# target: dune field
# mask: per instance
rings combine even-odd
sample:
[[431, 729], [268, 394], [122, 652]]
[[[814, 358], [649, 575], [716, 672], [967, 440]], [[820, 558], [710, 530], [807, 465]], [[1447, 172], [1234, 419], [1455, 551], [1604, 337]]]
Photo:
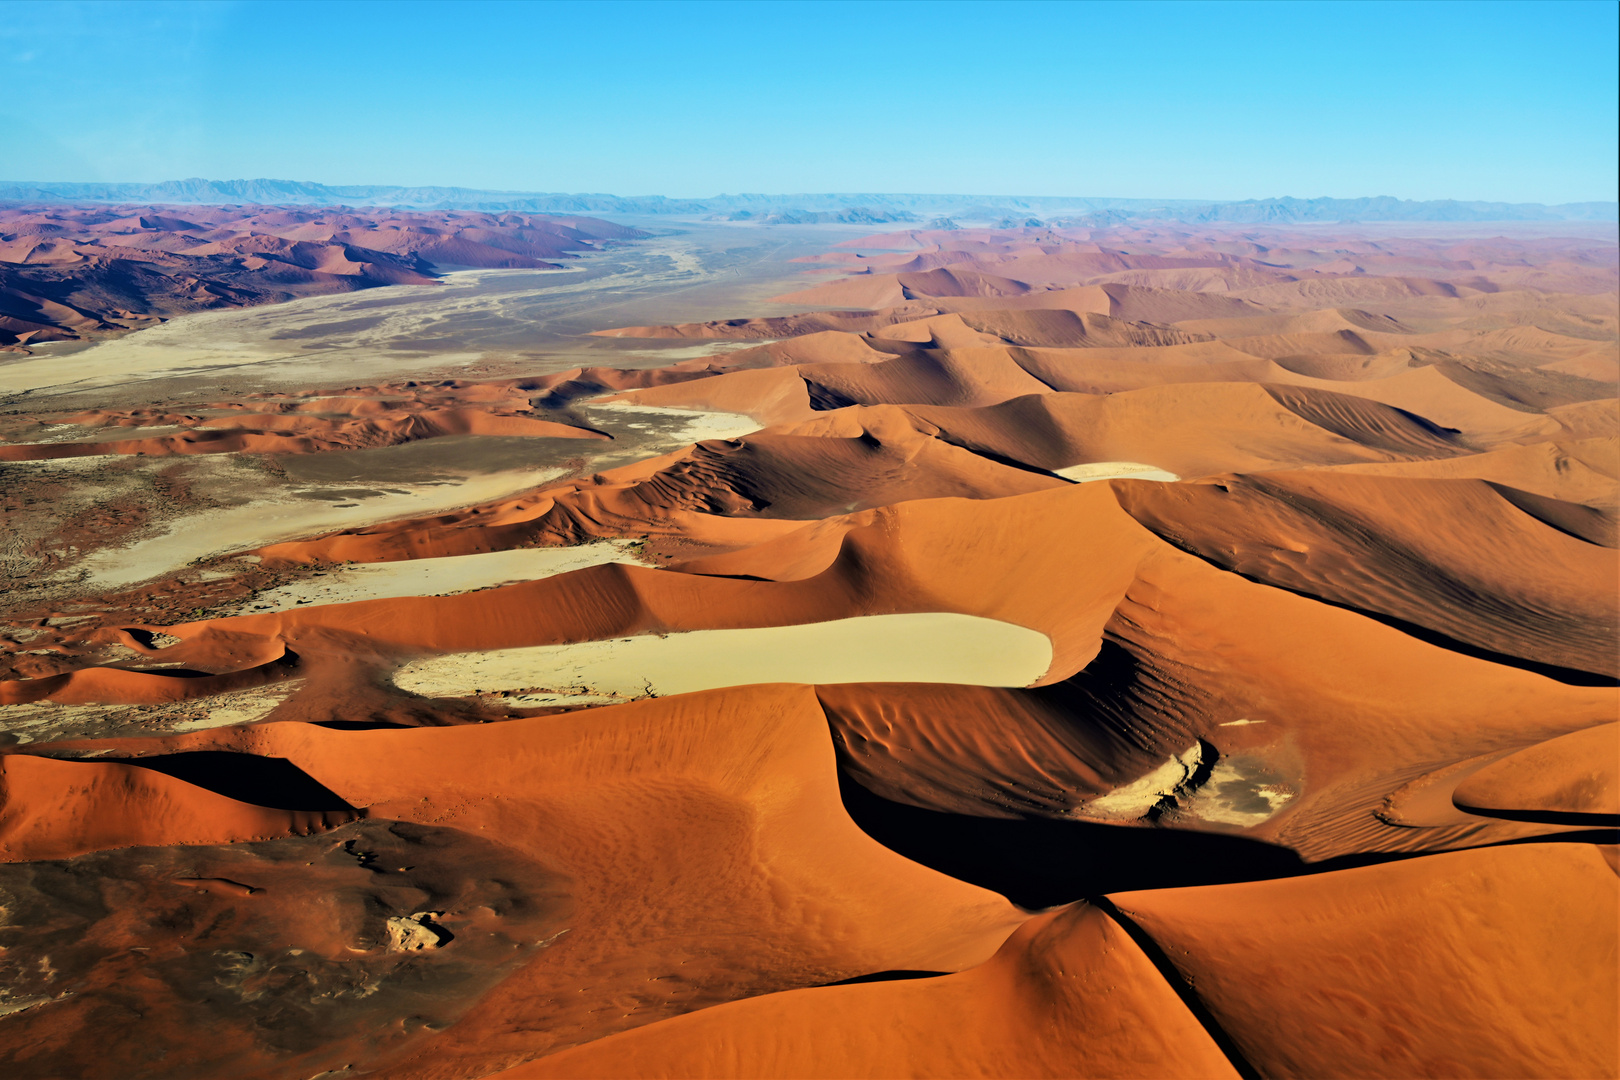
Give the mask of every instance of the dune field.
[[[152, 207], [0, 212], [0, 582], [0, 1073], [20, 1078], [939, 1077], [1612, 1077], [1620, 1063], [1620, 248], [1603, 230], [1194, 225], [796, 233], [744, 257], [716, 225], [690, 243], [592, 219], [532, 215]], [[512, 290], [554, 297], [572, 345], [507, 348]], [[405, 313], [438, 302], [410, 340], [369, 339], [340, 365], [372, 302]]]

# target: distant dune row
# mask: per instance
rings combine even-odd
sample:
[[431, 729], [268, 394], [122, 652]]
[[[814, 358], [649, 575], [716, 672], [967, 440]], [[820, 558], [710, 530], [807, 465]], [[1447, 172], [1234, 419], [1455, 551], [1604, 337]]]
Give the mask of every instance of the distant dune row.
[[255, 305], [383, 285], [432, 283], [438, 266], [489, 268], [556, 268], [556, 262], [603, 240], [639, 237], [638, 231], [596, 219], [505, 213], [377, 211], [249, 206], [175, 208], [25, 206], [0, 208], [0, 348], [24, 349], [31, 343], [85, 339], [147, 326], [183, 313]]

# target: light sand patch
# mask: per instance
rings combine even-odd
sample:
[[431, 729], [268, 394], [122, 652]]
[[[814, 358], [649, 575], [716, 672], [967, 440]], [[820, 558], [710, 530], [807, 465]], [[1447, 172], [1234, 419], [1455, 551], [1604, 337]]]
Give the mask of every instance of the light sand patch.
[[1207, 822], [1245, 827], [1257, 825], [1271, 818], [1293, 799], [1294, 793], [1253, 758], [1223, 758], [1216, 763], [1209, 776], [1195, 791], [1178, 799], [1177, 816], [1194, 818]]
[[1202, 745], [1195, 742], [1187, 751], [1168, 760], [1149, 774], [1086, 803], [1076, 811], [1078, 816], [1120, 821], [1139, 820], [1177, 795], [1192, 779], [1202, 763]]
[[74, 442], [119, 441], [156, 437], [182, 433], [191, 429], [178, 425], [167, 425], [144, 427], [99, 427], [75, 424], [52, 424], [41, 429], [39, 438], [33, 441], [2, 444], [8, 446], [35, 446]]
[[179, 569], [195, 560], [323, 533], [402, 518], [423, 516], [499, 499], [530, 489], [564, 474], [562, 469], [543, 470], [512, 470], [441, 483], [393, 485], [389, 491], [337, 504], [314, 501], [288, 493], [182, 519], [163, 534], [122, 548], [99, 551], [87, 556], [79, 566], [89, 574], [87, 584], [101, 588], [126, 587]]
[[[1173, 757], [1144, 777], [1081, 805], [1075, 812], [1078, 817], [1117, 822], [1140, 821], [1156, 813], [1217, 824], [1250, 827], [1269, 819], [1294, 797], [1294, 790], [1266, 768], [1263, 762], [1253, 757], [1218, 757], [1211, 766], [1205, 759], [1205, 744], [1195, 742], [1186, 752]], [[1254, 723], [1246, 719], [1225, 725]]]
[[707, 412], [670, 407], [645, 405], [623, 402], [614, 402], [587, 406], [585, 410], [589, 415], [601, 410], [621, 414], [640, 414], [652, 418], [662, 418], [680, 421], [684, 425], [679, 429], [661, 435], [660, 442], [666, 442], [673, 448], [705, 440], [734, 438], [761, 430], [759, 422], [744, 415], [719, 412]]
[[782, 339], [769, 338], [728, 341], [719, 339], [709, 340], [697, 345], [668, 348], [653, 348], [625, 350], [623, 355], [628, 356], [660, 358], [670, 362], [720, 355], [735, 351], [760, 347]]
[[[361, 379], [400, 368], [399, 357], [389, 358], [391, 344], [436, 334], [456, 319], [501, 310], [529, 297], [570, 292], [565, 281], [578, 267], [560, 271], [528, 270], [480, 270], [449, 273], [439, 286], [397, 285], [343, 294], [302, 298], [270, 306], [191, 313], [63, 357], [41, 357], [0, 367], [0, 394], [89, 389], [155, 378], [214, 373], [240, 375], [246, 368], [310, 382], [329, 381], [333, 357], [327, 346], [341, 347], [345, 378]], [[307, 339], [286, 336], [286, 331], [305, 331], [364, 312], [371, 319], [368, 328]], [[479, 288], [487, 278], [532, 278], [531, 289], [486, 294]], [[434, 350], [433, 364], [445, 366], [477, 362], [483, 351], [449, 352]], [[409, 300], [389, 307], [390, 300]]]
[[158, 735], [251, 723], [265, 718], [303, 683], [301, 678], [191, 700], [151, 705], [61, 704], [49, 701], [0, 706], [0, 745], [17, 745], [65, 740]]
[[637, 246], [639, 251], [647, 255], [662, 256], [670, 260], [674, 272], [680, 274], [697, 274], [703, 271], [702, 262], [694, 248], [688, 245], [677, 243], [661, 243], [644, 241]]
[[770, 683], [928, 682], [1017, 687], [1029, 686], [1046, 673], [1053, 656], [1051, 641], [1040, 632], [996, 620], [951, 613], [925, 613], [860, 617], [784, 627], [705, 631], [439, 656], [412, 662], [395, 674], [395, 684], [406, 691], [432, 697], [460, 697], [482, 692], [509, 691], [593, 694], [624, 698], [671, 695], [731, 686]]
[[582, 568], [613, 562], [645, 565], [636, 556], [640, 543], [627, 540], [611, 540], [574, 547], [560, 548], [525, 548], [460, 556], [429, 558], [400, 562], [347, 565], [297, 583], [267, 590], [232, 608], [226, 614], [240, 614], [287, 610], [296, 606], [330, 604], [411, 596], [450, 595], [521, 581], [531, 581]]
[[1112, 461], [1081, 464], [1054, 470], [1055, 475], [1080, 483], [1112, 479], [1130, 479], [1175, 482], [1181, 479], [1178, 475], [1148, 464], [1124, 461]]
[[[365, 383], [422, 369], [425, 355], [435, 370], [467, 366], [511, 350], [503, 334], [522, 326], [543, 326], [560, 316], [566, 319], [721, 278], [721, 271], [704, 271], [696, 248], [663, 249], [656, 246], [581, 253], [563, 269], [473, 269], [448, 272], [437, 285], [395, 285], [335, 295], [308, 297], [273, 305], [189, 314], [67, 355], [26, 358], [0, 365], [0, 395], [29, 394], [48, 396], [163, 378], [213, 375], [292, 387], [344, 382]], [[577, 365], [582, 356], [558, 357], [554, 371]], [[495, 327], [494, 333], [468, 333], [469, 323]], [[566, 343], [567, 335], [551, 335], [551, 342]], [[723, 351], [707, 347], [701, 356]]]

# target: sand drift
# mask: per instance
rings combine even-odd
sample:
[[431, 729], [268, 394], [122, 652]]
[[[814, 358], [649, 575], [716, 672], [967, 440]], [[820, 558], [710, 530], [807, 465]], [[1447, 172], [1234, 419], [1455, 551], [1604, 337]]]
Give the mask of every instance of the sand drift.
[[[197, 217], [7, 216], [3, 242], [83, 293], [80, 316], [39, 305], [0, 376], [19, 396], [0, 424], [6, 599], [0, 646], [0, 1060], [8, 1077], [1156, 1076], [1615, 1076], [1620, 1069], [1620, 884], [1614, 852], [1620, 819], [1620, 262], [1612, 239], [1383, 230], [1154, 227], [909, 231], [804, 247], [805, 235], [709, 224], [613, 252], [601, 227], [469, 214], [381, 224], [368, 214], [197, 210]], [[125, 337], [89, 320], [114, 246], [158, 272], [211, 268], [256, 307], [194, 313]], [[432, 250], [487, 260], [434, 286], [381, 283]], [[298, 300], [253, 291], [303, 258]]]

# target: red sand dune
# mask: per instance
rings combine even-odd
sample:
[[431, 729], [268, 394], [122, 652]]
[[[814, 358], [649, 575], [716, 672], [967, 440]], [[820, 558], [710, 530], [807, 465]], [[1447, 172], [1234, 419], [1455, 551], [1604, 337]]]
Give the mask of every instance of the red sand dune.
[[1619, 1051], [1613, 1019], [1618, 1006], [1613, 926], [1619, 918], [1613, 872], [1590, 846], [1534, 845], [1457, 853], [1297, 880], [1118, 895], [1112, 899], [1159, 947], [1256, 1071], [1268, 1076], [1460, 1075], [1587, 1076], [1610, 1073]]
[[[112, 596], [17, 601], [0, 639], [0, 890], [7, 895], [0, 1059], [18, 1077], [393, 1076], [1616, 1076], [1620, 927], [1616, 527], [1620, 480], [1615, 247], [1594, 240], [1399, 238], [1165, 224], [1139, 228], [913, 231], [855, 242], [806, 262], [817, 276], [776, 301], [838, 310], [595, 331], [610, 336], [756, 343], [654, 370], [576, 369], [515, 379], [329, 387], [184, 407], [137, 400], [15, 418], [12, 433], [72, 423], [0, 446], [8, 477], [71, 453], [333, 453], [457, 433], [593, 438], [563, 407], [592, 399], [749, 414], [761, 430], [558, 480], [480, 506], [273, 543], [253, 568], [220, 559]], [[88, 297], [115, 268], [141, 281], [199, 261], [230, 270], [198, 304], [266, 302], [278, 290], [344, 288], [437, 265], [531, 265], [611, 234], [538, 216], [128, 208], [0, 216], [1, 269], [80, 288], [3, 309], [11, 335], [112, 332]], [[1049, 670], [1022, 688], [894, 681], [755, 686], [727, 653], [711, 657], [730, 687], [619, 704], [525, 702], [491, 681], [428, 687], [404, 675], [502, 650], [577, 643], [612, 658], [625, 637], [781, 627], [897, 613], [974, 615], [1037, 631], [1052, 643]], [[610, 564], [456, 593], [425, 574], [417, 594], [227, 615], [212, 582], [340, 581], [363, 564], [579, 544], [631, 539], [660, 567]], [[532, 676], [596, 691], [585, 662]]]
[[1620, 742], [1617, 725], [1610, 724], [1575, 732], [1522, 750], [1473, 774], [1455, 789], [1452, 798], [1459, 808], [1484, 815], [1510, 817], [1545, 815], [1554, 820], [1560, 815], [1620, 818]]
[[984, 1076], [1068, 1077], [1083, 1059], [1088, 1077], [1226, 1077], [1240, 1075], [1127, 934], [1097, 909], [1082, 905], [1029, 920], [990, 961], [960, 974], [938, 978], [792, 991], [738, 1002], [582, 1046], [499, 1074], [502, 1078], [662, 1076], [673, 1077], [863, 1077], [960, 1075], [965, 1063]]
[[0, 815], [0, 861], [12, 862], [63, 859], [98, 849], [153, 845], [226, 843], [305, 834], [328, 829], [355, 819], [353, 812], [311, 811], [277, 811], [226, 798], [156, 771], [118, 763], [60, 761], [18, 754], [0, 758], [0, 785], [5, 799]]

